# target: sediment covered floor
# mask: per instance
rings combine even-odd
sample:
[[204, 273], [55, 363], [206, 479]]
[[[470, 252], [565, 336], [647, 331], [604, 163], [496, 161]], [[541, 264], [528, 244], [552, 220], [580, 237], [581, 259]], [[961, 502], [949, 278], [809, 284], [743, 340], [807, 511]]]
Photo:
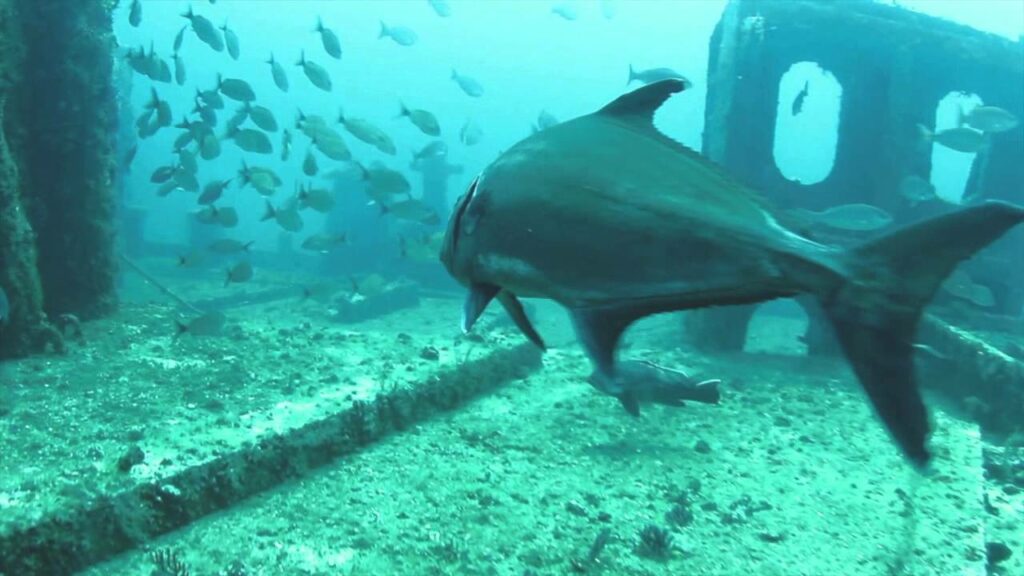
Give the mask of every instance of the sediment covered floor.
[[[423, 300], [418, 308], [358, 324], [331, 324], [314, 303], [282, 302], [237, 310], [225, 338], [172, 341], [164, 307], [129, 306], [120, 316], [87, 326], [87, 344], [65, 358], [37, 358], [18, 364], [0, 441], [4, 447], [0, 483], [1, 537], [110, 496], [164, 483], [168, 477], [189, 478], [188, 471], [225, 458], [253, 474], [266, 474], [246, 457], [267, 438], [291, 438], [274, 450], [293, 450], [305, 460], [324, 435], [295, 433], [350, 412], [354, 403], [397, 388], [471, 385], [452, 376], [464, 368], [503, 387], [475, 398], [462, 408], [411, 413], [405, 428], [359, 446], [325, 446], [342, 454], [308, 473], [298, 469], [252, 497], [227, 498], [217, 512], [85, 571], [95, 575], [147, 575], [153, 572], [152, 549], [173, 549], [195, 574], [278, 574], [566, 574], [605, 527], [613, 535], [589, 573], [632, 574], [985, 574], [985, 540], [992, 523], [1020, 525], [1024, 507], [1005, 496], [990, 499], [1002, 512], [994, 518], [983, 507], [982, 443], [976, 426], [936, 410], [935, 470], [926, 477], [913, 472], [899, 456], [840, 361], [764, 353], [790, 347], [784, 320], [760, 318], [750, 345], [759, 353], [714, 358], [664, 346], [674, 338], [678, 318], [653, 319], [632, 332], [623, 356], [651, 359], [725, 381], [720, 406], [647, 407], [637, 420], [584, 383], [589, 370], [559, 311], [539, 305], [540, 329], [552, 346], [538, 367], [507, 320], [489, 312], [471, 339], [458, 334], [459, 301]], [[664, 559], [638, 553], [638, 532], [650, 523], [670, 530], [673, 548]], [[146, 458], [127, 473], [118, 470], [117, 461], [136, 445]], [[163, 486], [169, 493], [188, 492], [189, 486]], [[158, 525], [140, 518], [139, 531]]]

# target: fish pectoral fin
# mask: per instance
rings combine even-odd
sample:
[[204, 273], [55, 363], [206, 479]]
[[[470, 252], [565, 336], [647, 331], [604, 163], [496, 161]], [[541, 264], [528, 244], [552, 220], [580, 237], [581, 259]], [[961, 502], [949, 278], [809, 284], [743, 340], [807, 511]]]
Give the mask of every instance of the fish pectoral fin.
[[574, 309], [570, 311], [577, 338], [587, 355], [594, 365], [595, 371], [602, 377], [614, 382], [614, 353], [622, 333], [638, 316], [629, 311], [614, 309]]
[[542, 351], [546, 351], [546, 346], [542, 338], [533, 326], [524, 309], [521, 303], [515, 295], [506, 290], [502, 290], [498, 295], [498, 299], [515, 324], [526, 337]]
[[489, 284], [481, 283], [474, 283], [470, 285], [470, 291], [464, 304], [462, 326], [463, 332], [469, 332], [472, 327], [489, 304], [500, 291], [500, 287]]

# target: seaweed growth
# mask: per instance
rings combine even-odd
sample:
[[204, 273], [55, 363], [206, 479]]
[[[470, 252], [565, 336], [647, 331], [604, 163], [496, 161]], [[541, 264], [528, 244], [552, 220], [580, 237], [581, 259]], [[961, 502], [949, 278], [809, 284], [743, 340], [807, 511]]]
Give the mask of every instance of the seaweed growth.
[[152, 576], [190, 576], [190, 572], [188, 566], [178, 556], [177, 552], [171, 549], [157, 549], [151, 553], [149, 558], [155, 566]]

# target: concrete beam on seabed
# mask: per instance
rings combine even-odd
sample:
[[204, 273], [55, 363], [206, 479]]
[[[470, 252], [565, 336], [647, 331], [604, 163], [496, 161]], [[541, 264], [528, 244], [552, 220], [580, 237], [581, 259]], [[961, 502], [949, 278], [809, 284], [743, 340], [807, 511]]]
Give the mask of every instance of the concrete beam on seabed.
[[0, 574], [70, 574], [142, 544], [152, 538], [184, 526], [208, 514], [225, 509], [250, 496], [299, 477], [313, 469], [358, 450], [391, 433], [398, 432], [535, 371], [540, 367], [540, 354], [531, 344], [492, 349], [452, 368], [442, 369], [416, 385], [379, 391], [373, 398], [353, 401], [348, 407], [281, 433], [273, 433], [207, 461], [166, 476], [148, 479], [120, 492], [103, 495], [78, 506], [43, 515], [35, 521], [0, 534]]

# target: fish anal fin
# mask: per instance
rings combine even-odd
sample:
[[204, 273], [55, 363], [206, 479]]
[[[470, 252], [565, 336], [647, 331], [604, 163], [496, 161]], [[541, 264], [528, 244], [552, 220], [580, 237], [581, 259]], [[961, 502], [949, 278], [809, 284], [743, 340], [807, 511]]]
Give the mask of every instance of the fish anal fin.
[[654, 112], [673, 94], [683, 91], [685, 87], [685, 82], [678, 79], [667, 79], [649, 84], [619, 97], [599, 110], [597, 113], [652, 125]]
[[499, 287], [494, 285], [482, 283], [474, 283], [470, 285], [470, 291], [465, 301], [463, 313], [462, 328], [464, 332], [469, 332], [472, 327], [489, 304], [500, 291]]
[[542, 338], [533, 326], [521, 303], [515, 295], [503, 289], [497, 297], [500, 302], [515, 324], [523, 334], [525, 336], [542, 351], [546, 351], [546, 346]]

